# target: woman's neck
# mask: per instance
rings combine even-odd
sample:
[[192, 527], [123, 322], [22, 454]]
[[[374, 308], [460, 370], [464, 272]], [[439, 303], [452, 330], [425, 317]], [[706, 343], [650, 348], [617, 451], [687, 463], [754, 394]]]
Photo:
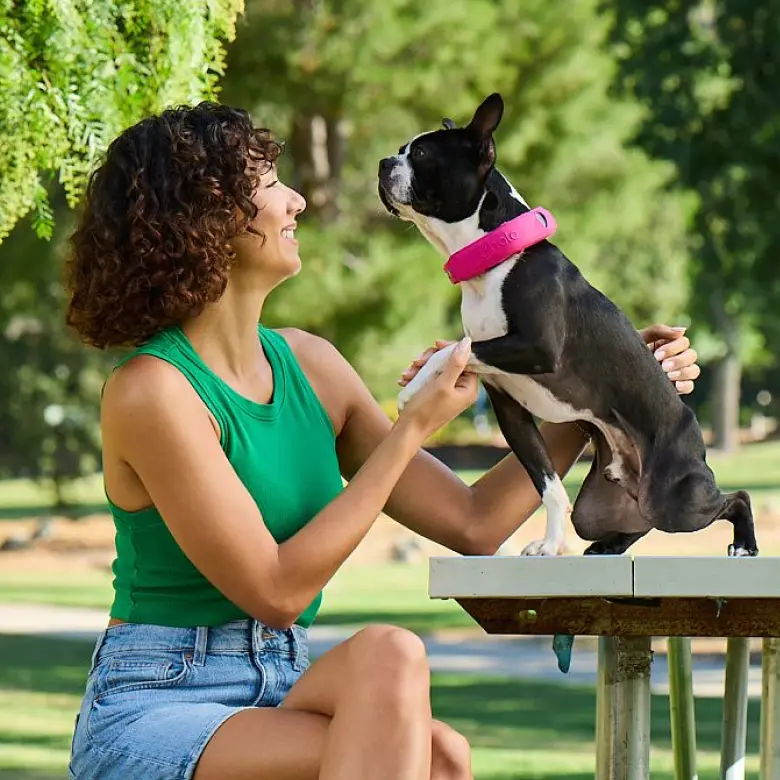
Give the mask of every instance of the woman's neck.
[[257, 328], [267, 290], [249, 289], [229, 282], [220, 300], [207, 306], [201, 314], [183, 323], [182, 328], [195, 349], [207, 365], [219, 375], [233, 377], [238, 380], [249, 379], [258, 372], [258, 359], [263, 357], [258, 347]]

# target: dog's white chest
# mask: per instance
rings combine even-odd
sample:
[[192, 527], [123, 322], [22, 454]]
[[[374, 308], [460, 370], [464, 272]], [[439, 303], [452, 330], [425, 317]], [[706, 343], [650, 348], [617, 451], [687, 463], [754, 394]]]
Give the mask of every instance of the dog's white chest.
[[465, 334], [474, 341], [482, 341], [502, 336], [507, 333], [508, 327], [502, 304], [502, 286], [507, 275], [517, 261], [510, 260], [493, 269], [478, 279], [462, 283], [461, 315]]
[[[510, 259], [476, 280], [462, 283], [461, 315], [465, 334], [475, 341], [482, 341], [507, 335], [508, 327], [502, 304], [502, 289], [505, 278], [517, 261]], [[563, 422], [580, 419], [589, 416], [559, 400], [544, 387], [536, 382], [531, 376], [484, 371], [484, 380], [503, 390], [537, 417], [550, 422]]]
[[501, 389], [513, 398], [535, 416], [548, 422], [557, 423], [584, 419], [588, 414], [576, 410], [568, 404], [557, 399], [552, 393], [529, 376], [500, 373], [493, 375], [485, 375], [483, 379]]

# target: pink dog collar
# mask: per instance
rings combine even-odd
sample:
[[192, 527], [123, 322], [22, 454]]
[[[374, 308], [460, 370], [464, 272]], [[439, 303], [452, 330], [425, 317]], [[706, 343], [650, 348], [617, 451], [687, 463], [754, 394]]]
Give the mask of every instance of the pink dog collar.
[[535, 208], [505, 223], [453, 254], [444, 265], [444, 269], [453, 285], [468, 280], [484, 273], [512, 256], [553, 235], [557, 228], [556, 220], [550, 212], [543, 208]]

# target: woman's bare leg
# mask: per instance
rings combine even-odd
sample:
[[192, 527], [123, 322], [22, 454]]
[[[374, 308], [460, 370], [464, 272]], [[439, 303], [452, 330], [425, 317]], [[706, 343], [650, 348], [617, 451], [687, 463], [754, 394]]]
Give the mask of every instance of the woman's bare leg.
[[433, 724], [430, 713], [428, 668], [423, 645], [413, 634], [392, 627], [371, 626], [322, 656], [293, 687], [280, 708], [242, 711], [227, 721], [207, 745], [195, 774], [195, 780], [349, 780], [366, 777], [376, 780], [471, 780], [470, 757], [466, 740], [444, 724]]
[[430, 677], [424, 644], [415, 634], [392, 627], [371, 626], [350, 639], [336, 652], [323, 656], [320, 664], [307, 672], [306, 684], [292, 689], [283, 704], [283, 708], [325, 714], [332, 718], [320, 772], [323, 779], [338, 778], [384, 780], [426, 780], [430, 777], [431, 749]]

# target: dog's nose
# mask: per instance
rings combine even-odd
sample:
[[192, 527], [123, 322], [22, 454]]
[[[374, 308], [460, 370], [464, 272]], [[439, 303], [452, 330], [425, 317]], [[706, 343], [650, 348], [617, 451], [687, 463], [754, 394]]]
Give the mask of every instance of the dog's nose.
[[394, 164], [393, 158], [387, 157], [389, 158], [384, 158], [380, 160], [379, 167], [379, 173], [385, 172], [392, 168]]

